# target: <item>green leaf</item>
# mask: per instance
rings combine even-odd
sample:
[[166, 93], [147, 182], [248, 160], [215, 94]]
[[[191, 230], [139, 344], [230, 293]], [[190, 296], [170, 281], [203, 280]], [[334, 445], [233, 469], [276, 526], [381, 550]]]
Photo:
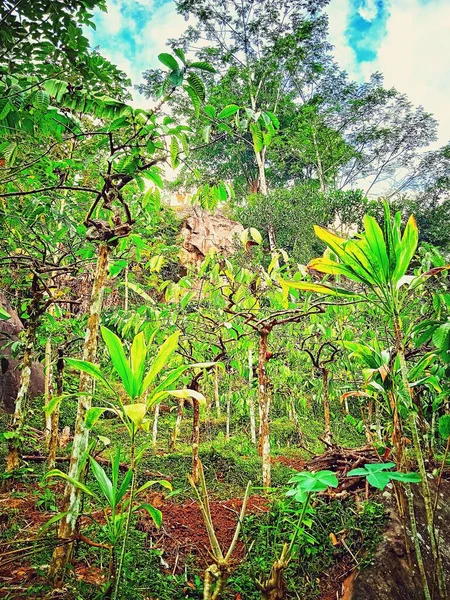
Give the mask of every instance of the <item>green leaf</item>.
[[139, 392], [135, 388], [133, 376], [129, 363], [125, 355], [122, 343], [118, 336], [105, 327], [101, 327], [101, 333], [109, 352], [113, 365], [123, 384], [130, 398], [134, 399]]
[[197, 61], [189, 64], [190, 69], [191, 68], [195, 68], [212, 73], [216, 73], [216, 70], [210, 63], [202, 61]]
[[440, 417], [438, 424], [439, 433], [446, 441], [450, 436], [450, 415], [444, 415]]
[[256, 228], [250, 227], [249, 231], [252, 238], [259, 246], [262, 242], [262, 238], [261, 234]]
[[144, 403], [135, 403], [129, 404], [124, 406], [124, 412], [126, 415], [133, 423], [137, 428], [141, 426], [147, 411], [147, 405]]
[[66, 358], [66, 364], [76, 369], [84, 372], [103, 383], [109, 388], [114, 391], [110, 384], [103, 375], [99, 368], [95, 365], [87, 361], [80, 360], [71, 358]]
[[197, 118], [199, 117], [201, 104], [200, 99], [197, 93], [194, 88], [193, 88], [189, 85], [185, 85], [184, 88], [191, 100], [192, 104], [194, 108], [195, 117]]
[[234, 104], [230, 104], [223, 108], [222, 110], [217, 116], [218, 119], [227, 119], [236, 114], [239, 110], [239, 106], [238, 106]]
[[115, 500], [114, 496], [112, 483], [104, 470], [92, 456], [89, 456], [91, 467], [92, 472], [97, 482], [102, 493], [108, 502], [111, 508], [115, 508]]
[[50, 416], [59, 406], [64, 397], [67, 397], [67, 395], [63, 395], [59, 396], [55, 396], [51, 397], [49, 401], [44, 405], [43, 410], [47, 416]]
[[179, 163], [178, 159], [179, 149], [179, 145], [177, 140], [175, 136], [172, 136], [171, 139], [170, 145], [170, 149], [171, 165], [174, 169], [178, 167]]
[[45, 478], [55, 477], [59, 477], [67, 481], [71, 484], [79, 489], [88, 495], [92, 497], [97, 497], [87, 486], [64, 473], [58, 469], [54, 469], [45, 474]]
[[180, 48], [176, 48], [175, 50], [174, 48], [174, 53], [178, 56], [184, 65], [186, 65], [186, 60], [184, 51]]
[[204, 112], [212, 119], [214, 119], [216, 115], [216, 109], [214, 106], [207, 104], [209, 105], [204, 106]]
[[197, 391], [191, 389], [185, 388], [186, 389], [174, 390], [167, 390], [167, 394], [168, 394], [177, 398], [184, 399], [191, 397], [200, 402], [206, 402], [206, 399], [203, 394], [202, 394]]
[[38, 90], [35, 95], [34, 99], [34, 103], [37, 108], [41, 110], [45, 111], [47, 110], [50, 103], [50, 98], [48, 93], [42, 90]]
[[183, 82], [184, 76], [183, 70], [182, 70], [178, 68], [176, 69], [170, 73], [169, 78], [172, 84], [176, 87], [180, 86]]
[[116, 506], [120, 502], [125, 494], [128, 490], [130, 486], [133, 474], [133, 472], [130, 468], [125, 475], [125, 476], [119, 489], [116, 495]]
[[165, 480], [152, 480], [145, 483], [136, 491], [136, 495], [140, 494], [143, 491], [155, 485], [160, 485], [170, 491], [173, 489], [171, 483]]
[[40, 528], [37, 533], [37, 537], [39, 537], [49, 528], [55, 523], [59, 521], [67, 515], [70, 514], [67, 512], [62, 512], [53, 516], [47, 521]]
[[92, 429], [102, 414], [109, 409], [105, 407], [91, 407], [86, 411], [85, 420], [85, 427], [90, 430]]
[[417, 483], [421, 482], [421, 478], [420, 474], [412, 472], [407, 473], [399, 472], [390, 472], [389, 476], [391, 480], [397, 480], [404, 483]]
[[264, 147], [264, 139], [259, 123], [252, 123], [250, 126], [250, 131], [252, 135], [253, 144], [255, 153], [258, 153], [262, 151]]
[[367, 481], [374, 487], [378, 489], [383, 490], [389, 482], [391, 474], [383, 471], [371, 473], [367, 475]]
[[165, 66], [172, 70], [180, 69], [177, 61], [171, 54], [167, 53], [162, 53], [158, 55], [158, 57], [159, 61]]
[[7, 320], [11, 318], [11, 316], [4, 308], [0, 306], [0, 320]]
[[204, 84], [200, 77], [194, 73], [190, 73], [187, 78], [187, 81], [189, 84], [195, 91], [200, 100], [204, 103], [205, 99], [206, 93]]
[[134, 381], [137, 387], [136, 393], [140, 392], [147, 354], [147, 346], [146, 346], [144, 333], [141, 332], [134, 337], [130, 352], [131, 366]]
[[146, 391], [153, 382], [159, 373], [168, 363], [170, 358], [174, 352], [178, 345], [178, 341], [180, 333], [179, 330], [173, 334], [163, 343], [154, 359], [150, 368], [143, 382], [141, 393], [142, 394]]
[[161, 511], [152, 506], [152, 505], [148, 503], [144, 503], [139, 505], [133, 510], [135, 511], [139, 510], [144, 509], [149, 513], [158, 529], [161, 526], [162, 522], [162, 515]]

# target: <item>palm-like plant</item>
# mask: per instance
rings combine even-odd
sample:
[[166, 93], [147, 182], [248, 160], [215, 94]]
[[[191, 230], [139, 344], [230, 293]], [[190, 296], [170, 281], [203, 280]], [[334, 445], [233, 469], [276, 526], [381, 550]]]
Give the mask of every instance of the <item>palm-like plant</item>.
[[[406, 336], [403, 325], [402, 315], [411, 291], [423, 282], [429, 276], [435, 274], [449, 267], [440, 267], [416, 277], [407, 273], [418, 246], [418, 229], [414, 216], [410, 216], [403, 231], [401, 229], [401, 212], [396, 213], [392, 218], [388, 203], [384, 202], [384, 223], [382, 228], [373, 217], [366, 215], [364, 219], [364, 231], [351, 239], [344, 239], [320, 227], [315, 227], [316, 235], [323, 241], [334, 256], [329, 255], [314, 259], [309, 263], [308, 268], [328, 275], [343, 276], [360, 285], [366, 293], [366, 301], [376, 305], [390, 320], [394, 336], [396, 353], [399, 363], [400, 383], [396, 400], [407, 408], [410, 416], [409, 420], [415, 452], [422, 481], [422, 486], [433, 553], [438, 567], [439, 586], [442, 596], [446, 597], [444, 581], [433, 523], [433, 510], [416, 420], [416, 413], [411, 397], [411, 390], [405, 356], [405, 346]], [[394, 413], [398, 415], [398, 405]]]
[[[166, 373], [156, 381], [161, 372], [168, 364], [178, 345], [179, 331], [168, 337], [158, 350], [147, 371], [145, 369], [149, 352], [149, 348], [143, 332], [138, 333], [133, 340], [128, 359], [125, 353], [124, 347], [119, 337], [107, 328], [102, 327], [101, 332], [113, 365], [114, 372], [118, 376], [125, 391], [128, 402], [124, 403], [121, 395], [117, 392], [115, 383], [110, 381], [100, 368], [91, 362], [74, 359], [66, 359], [69, 365], [86, 373], [106, 386], [110, 393], [110, 399], [105, 406], [93, 406], [86, 412], [85, 427], [90, 430], [105, 411], [111, 411], [118, 415], [125, 426], [130, 438], [130, 469], [129, 502], [123, 529], [123, 542], [118, 567], [113, 598], [114, 600], [118, 598], [122, 569], [128, 538], [131, 516], [135, 507], [136, 485], [138, 461], [136, 454], [136, 436], [139, 431], [149, 431], [151, 422], [147, 415], [151, 408], [169, 395], [180, 398], [193, 397], [201, 402], [205, 398], [195, 390], [183, 389], [171, 389], [186, 369], [196, 367], [200, 368], [211, 366], [211, 363], [178, 366]], [[80, 478], [69, 473], [68, 480], [71, 486]]]

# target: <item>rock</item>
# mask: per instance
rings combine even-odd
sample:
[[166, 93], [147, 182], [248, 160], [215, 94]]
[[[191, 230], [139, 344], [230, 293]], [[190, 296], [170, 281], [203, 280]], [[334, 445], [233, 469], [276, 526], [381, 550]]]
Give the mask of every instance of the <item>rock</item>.
[[[402, 524], [398, 516], [394, 499], [386, 500], [388, 506], [389, 522], [375, 554], [372, 565], [358, 572], [351, 584], [351, 593], [346, 596], [349, 600], [424, 600], [424, 595], [417, 566], [409, 564]], [[419, 530], [424, 533], [425, 541], [421, 544], [426, 573], [430, 576], [430, 582], [432, 585], [432, 578], [430, 574], [434, 573], [434, 568], [430, 553], [426, 527], [423, 501], [420, 491], [420, 486], [416, 485], [414, 489], [415, 512]], [[450, 545], [448, 541], [450, 537], [450, 505], [445, 503], [439, 511], [438, 518], [443, 517], [442, 522], [439, 523], [442, 559], [450, 594]], [[442, 481], [442, 489], [447, 496], [450, 491], [450, 481]], [[435, 486], [433, 481], [430, 486], [434, 497], [435, 491]], [[414, 563], [414, 551], [411, 543], [411, 556]]]
[[[0, 320], [0, 354], [1, 360], [0, 383], [0, 406], [3, 405], [4, 410], [9, 413], [14, 413], [15, 401], [18, 392], [20, 375], [19, 367], [21, 363], [12, 357], [10, 347], [10, 342], [18, 340], [19, 333], [24, 329], [23, 325], [16, 311], [11, 308], [4, 295], [0, 294], [0, 306], [6, 310], [11, 316], [11, 320]], [[29, 392], [29, 396], [34, 397], [44, 393], [44, 373], [43, 366], [37, 362], [32, 362]]]
[[235, 251], [236, 247], [235, 239], [245, 230], [241, 224], [228, 218], [219, 212], [213, 214], [208, 211], [197, 206], [190, 207], [183, 207], [184, 220], [180, 234], [182, 241], [182, 250], [180, 259], [183, 264], [198, 264], [202, 262], [204, 258], [211, 249], [215, 248], [220, 255], [225, 257], [229, 256]]

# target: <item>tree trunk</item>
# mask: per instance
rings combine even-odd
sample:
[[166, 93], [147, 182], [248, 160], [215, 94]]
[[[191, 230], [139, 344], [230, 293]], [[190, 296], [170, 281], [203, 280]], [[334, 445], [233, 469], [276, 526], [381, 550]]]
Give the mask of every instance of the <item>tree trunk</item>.
[[183, 411], [185, 402], [184, 399], [179, 399], [178, 404], [176, 421], [173, 429], [169, 446], [169, 450], [173, 452], [176, 450], [176, 446], [183, 417]]
[[262, 469], [263, 489], [269, 489], [271, 482], [271, 466], [270, 447], [269, 424], [270, 400], [270, 395], [268, 389], [268, 384], [265, 367], [267, 360], [267, 340], [271, 329], [263, 328], [260, 332], [258, 367], [258, 392], [260, 419], [260, 427], [258, 451], [262, 459]]
[[[53, 395], [53, 379], [52, 356], [52, 345], [50, 335], [46, 341], [45, 348], [44, 371], [44, 405], [48, 405]], [[51, 414], [46, 414], [45, 419], [45, 439], [47, 448], [49, 448], [51, 436], [52, 416]], [[53, 313], [51, 305], [48, 312], [51, 314]]]
[[227, 395], [226, 417], [226, 440], [228, 441], [230, 437], [230, 428], [231, 408], [231, 391], [229, 391]]
[[321, 372], [322, 370], [323, 394], [324, 416], [325, 424], [324, 441], [329, 444], [331, 443], [332, 435], [331, 425], [330, 410], [329, 398], [328, 377], [328, 370], [322, 366]]
[[10, 441], [8, 454], [6, 460], [6, 472], [10, 472], [20, 467], [20, 462], [22, 442], [21, 438], [23, 429], [25, 422], [27, 396], [30, 382], [32, 358], [36, 336], [37, 320], [37, 315], [32, 315], [26, 334], [25, 350], [22, 362], [19, 383], [19, 388], [15, 403], [15, 410], [12, 425], [12, 431], [14, 436]]
[[157, 403], [155, 407], [154, 417], [152, 431], [152, 440], [153, 446], [157, 446], [158, 423], [159, 416], [160, 410], [160, 403]]
[[[48, 456], [47, 466], [49, 470], [54, 469], [58, 444], [59, 434], [59, 403], [58, 405], [51, 414], [50, 433]], [[58, 351], [58, 359], [56, 367], [56, 393], [58, 397], [61, 397], [63, 393], [63, 377], [64, 367], [63, 350], [59, 348]]]
[[[249, 399], [250, 426], [251, 440], [253, 444], [256, 444], [256, 428], [255, 409], [255, 405], [252, 390], [250, 390]], [[248, 361], [249, 371], [248, 380], [251, 388], [253, 380], [253, 355], [251, 349], [249, 349], [248, 356]]]
[[[195, 484], [197, 484], [199, 475], [199, 454], [200, 432], [200, 406], [199, 402], [196, 398], [192, 398], [193, 406], [193, 417], [192, 440], [191, 439], [192, 447], [192, 479]], [[198, 382], [195, 377], [191, 385], [191, 389], [198, 391]]]
[[215, 366], [214, 371], [214, 397], [215, 401], [217, 418], [220, 419], [221, 415], [220, 399], [219, 390], [218, 366]]
[[[97, 265], [92, 287], [90, 307], [82, 358], [84, 361], [95, 362], [97, 349], [100, 320], [104, 291], [107, 275], [110, 250], [107, 244], [101, 244], [98, 249]], [[80, 480], [82, 462], [88, 447], [89, 431], [85, 426], [85, 416], [91, 405], [92, 379], [83, 371], [80, 376], [79, 387], [80, 396], [79, 397], [72, 452], [68, 474], [72, 479]], [[67, 483], [64, 494], [63, 504], [60, 512], [68, 513], [60, 522], [58, 533], [59, 539], [66, 540], [73, 537], [78, 519], [81, 501], [81, 491], [71, 484]], [[70, 560], [73, 548], [73, 542], [59, 545], [55, 550], [50, 568], [50, 576], [57, 582], [61, 581], [67, 564]]]

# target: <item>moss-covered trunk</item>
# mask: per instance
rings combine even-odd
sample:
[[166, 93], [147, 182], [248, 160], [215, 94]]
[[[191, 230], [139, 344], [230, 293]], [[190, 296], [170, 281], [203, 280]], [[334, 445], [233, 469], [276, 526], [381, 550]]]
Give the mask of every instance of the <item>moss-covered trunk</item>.
[[[58, 545], [54, 553], [50, 569], [50, 576], [56, 581], [61, 581], [65, 568], [71, 557], [73, 544], [63, 542], [72, 538], [74, 534], [78, 520], [81, 502], [81, 491], [68, 482], [65, 489], [63, 503], [60, 511], [68, 514], [59, 522], [58, 537], [62, 543]], [[100, 244], [98, 250], [98, 259], [92, 287], [90, 307], [82, 358], [84, 361], [95, 362], [97, 350], [99, 329], [105, 284], [107, 278], [108, 262], [110, 250], [107, 244]], [[82, 462], [88, 447], [89, 431], [85, 426], [85, 416], [91, 405], [92, 379], [83, 371], [80, 376], [79, 389], [80, 394], [79, 398], [71, 458], [68, 475], [75, 480], [79, 480], [81, 476]]]

